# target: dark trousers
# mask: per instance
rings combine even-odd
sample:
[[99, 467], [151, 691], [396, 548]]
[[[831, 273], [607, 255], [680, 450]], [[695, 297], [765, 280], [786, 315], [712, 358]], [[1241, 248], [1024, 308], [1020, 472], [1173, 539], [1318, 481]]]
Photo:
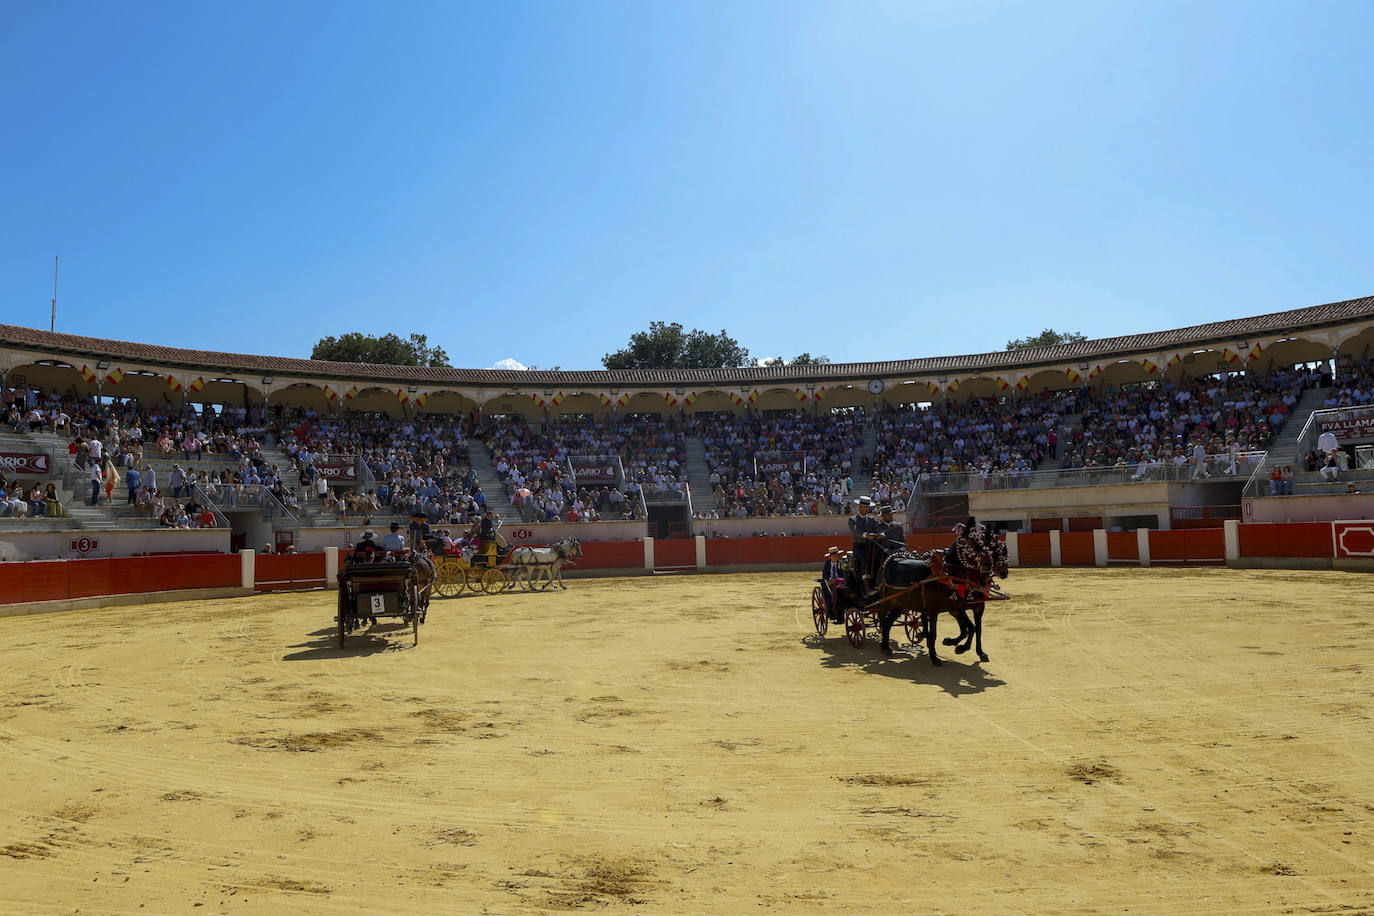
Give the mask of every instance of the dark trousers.
[[91, 496], [89, 504], [93, 506], [98, 504], [99, 494], [101, 487], [100, 481], [92, 480], [91, 483]]

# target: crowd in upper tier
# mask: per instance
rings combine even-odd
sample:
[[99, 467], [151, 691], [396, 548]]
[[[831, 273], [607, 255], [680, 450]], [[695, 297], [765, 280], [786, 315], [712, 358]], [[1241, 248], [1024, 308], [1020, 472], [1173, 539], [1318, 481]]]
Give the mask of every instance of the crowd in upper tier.
[[[431, 519], [469, 523], [489, 505], [469, 453], [469, 440], [480, 441], [515, 509], [524, 521], [639, 518], [647, 504], [688, 495], [688, 437], [700, 441], [710, 491], [690, 493], [698, 514], [733, 517], [849, 513], [856, 489], [897, 507], [964, 474], [982, 477], [985, 486], [1014, 485], [1043, 469], [1129, 468], [1141, 476], [1152, 466], [1198, 464], [1236, 471], [1236, 456], [1265, 448], [1287, 421], [1305, 389], [1330, 381], [1324, 407], [1345, 407], [1374, 402], [1374, 361], [1342, 359], [1334, 379], [1305, 369], [1279, 369], [1266, 375], [1218, 374], [1173, 383], [1161, 379], [1115, 387], [1084, 386], [1035, 394], [986, 397], [871, 412], [861, 408], [698, 415], [691, 419], [633, 414], [604, 421], [422, 413], [398, 418], [376, 413], [333, 413], [301, 408], [105, 401], [28, 387], [4, 390], [3, 416], [12, 431], [47, 430], [65, 437], [81, 473], [81, 498], [89, 485], [96, 499], [126, 501], [156, 515], [167, 496], [183, 498], [200, 490], [222, 505], [258, 487], [289, 510], [314, 509], [343, 516], [423, 513]], [[60, 511], [61, 501], [10, 474], [0, 515]], [[354, 486], [341, 486], [325, 472], [359, 458], [364, 472]], [[185, 462], [164, 478], [148, 462], [158, 458]]]

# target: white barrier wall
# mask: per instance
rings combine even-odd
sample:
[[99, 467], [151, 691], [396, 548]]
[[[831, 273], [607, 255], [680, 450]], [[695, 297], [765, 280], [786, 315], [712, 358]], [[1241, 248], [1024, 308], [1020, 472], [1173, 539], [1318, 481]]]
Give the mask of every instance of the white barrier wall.
[[16, 527], [0, 528], [0, 561], [15, 561], [43, 559], [98, 558], [123, 557], [159, 553], [202, 551], [229, 553], [230, 548], [230, 532], [228, 528], [183, 530], [171, 529], [106, 530], [97, 529], [26, 532], [17, 527], [22, 522], [15, 522]]

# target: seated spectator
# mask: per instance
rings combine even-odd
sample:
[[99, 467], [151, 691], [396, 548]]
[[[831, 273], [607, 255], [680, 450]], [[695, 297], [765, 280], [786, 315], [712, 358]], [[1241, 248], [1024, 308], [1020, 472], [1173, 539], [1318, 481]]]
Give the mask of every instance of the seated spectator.
[[1326, 459], [1320, 470], [1321, 475], [1324, 480], [1329, 482], [1337, 479], [1340, 470], [1337, 452], [1334, 450], [1327, 453]]
[[159, 519], [161, 527], [166, 528], [173, 528], [177, 527], [176, 518], [171, 508], [167, 507], [162, 512]]
[[54, 484], [50, 482], [46, 486], [44, 492], [44, 500], [47, 505], [47, 515], [50, 517], [66, 517], [66, 512], [60, 500]]

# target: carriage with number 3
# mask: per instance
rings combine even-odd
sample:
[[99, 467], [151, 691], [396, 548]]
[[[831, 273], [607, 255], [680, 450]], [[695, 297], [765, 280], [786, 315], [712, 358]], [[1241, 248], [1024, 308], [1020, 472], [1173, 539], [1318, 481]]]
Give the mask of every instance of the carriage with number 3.
[[377, 623], [379, 618], [398, 618], [413, 631], [414, 643], [418, 646], [418, 631], [426, 616], [430, 584], [433, 578], [433, 570], [424, 557], [414, 556], [408, 558], [386, 559], [369, 562], [351, 558], [338, 572], [338, 609], [336, 618], [339, 647], [343, 649], [347, 635]]

